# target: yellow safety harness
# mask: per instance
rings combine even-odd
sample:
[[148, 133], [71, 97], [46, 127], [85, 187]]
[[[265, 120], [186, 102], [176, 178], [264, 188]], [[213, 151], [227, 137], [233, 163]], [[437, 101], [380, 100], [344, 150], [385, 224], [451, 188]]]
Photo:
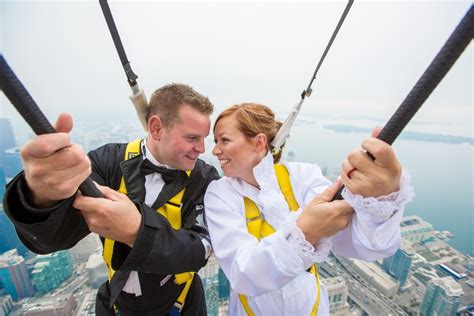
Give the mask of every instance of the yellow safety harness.
[[[244, 197], [245, 211], [246, 215], [247, 227], [250, 234], [254, 236], [259, 240], [264, 237], [271, 235], [275, 232], [274, 228], [266, 221], [256, 205], [253, 201], [246, 197]], [[299, 209], [299, 206], [294, 195], [292, 188], [288, 171], [284, 165], [274, 165], [275, 172], [277, 177], [279, 186], [291, 211], [295, 211]], [[315, 316], [317, 315], [320, 299], [320, 281], [317, 267], [315, 263], [310, 269], [309, 272], [316, 276], [317, 284], [317, 295], [316, 300], [310, 315]], [[239, 294], [240, 301], [248, 315], [253, 316], [255, 315], [249, 306], [247, 298], [245, 295]]]
[[[181, 214], [182, 199], [185, 191], [184, 188], [156, 211], [167, 218], [173, 229], [178, 230], [182, 227]], [[187, 283], [177, 299], [174, 305], [180, 312], [183, 307], [194, 277], [195, 272], [185, 272], [175, 275], [174, 282], [179, 285], [185, 283]], [[104, 260], [108, 269], [109, 281], [111, 280], [115, 272], [112, 266], [112, 260], [115, 241], [110, 239], [105, 239], [103, 255]], [[141, 143], [142, 139], [138, 139], [127, 144], [124, 161], [125, 160], [132, 158], [140, 154], [141, 150]], [[123, 176], [118, 190], [120, 193], [127, 194], [127, 190]], [[188, 177], [191, 171], [187, 171]]]

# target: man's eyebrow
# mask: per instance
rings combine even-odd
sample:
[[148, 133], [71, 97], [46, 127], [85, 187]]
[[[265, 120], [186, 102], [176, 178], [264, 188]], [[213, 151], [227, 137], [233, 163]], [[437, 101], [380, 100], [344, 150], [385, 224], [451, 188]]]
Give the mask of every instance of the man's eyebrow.
[[190, 133], [191, 134], [185, 134], [181, 137], [190, 138], [205, 138], [209, 136], [209, 133], [205, 135], [198, 134], [194, 134]]

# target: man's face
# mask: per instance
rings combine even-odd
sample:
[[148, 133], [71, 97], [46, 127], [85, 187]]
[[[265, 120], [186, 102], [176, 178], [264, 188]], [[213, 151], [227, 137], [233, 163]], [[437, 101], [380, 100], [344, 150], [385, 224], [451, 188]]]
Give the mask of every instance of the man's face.
[[208, 136], [211, 124], [209, 115], [201, 113], [190, 106], [185, 104], [180, 109], [178, 113], [178, 118], [174, 124], [170, 127], [161, 129], [159, 133], [159, 141], [156, 145], [157, 151], [154, 155], [158, 160], [161, 163], [180, 170], [192, 170], [194, 167], [199, 155], [205, 151], [204, 139]]

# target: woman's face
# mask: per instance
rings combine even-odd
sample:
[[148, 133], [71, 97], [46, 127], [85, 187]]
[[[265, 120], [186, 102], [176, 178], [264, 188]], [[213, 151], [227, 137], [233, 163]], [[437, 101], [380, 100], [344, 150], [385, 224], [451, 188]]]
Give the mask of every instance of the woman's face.
[[218, 159], [225, 176], [240, 178], [248, 182], [252, 182], [253, 176], [253, 168], [260, 162], [264, 155], [260, 147], [257, 137], [254, 139], [247, 139], [242, 132], [239, 131], [237, 127], [237, 122], [232, 114], [219, 120], [215, 128], [215, 146], [212, 152]]

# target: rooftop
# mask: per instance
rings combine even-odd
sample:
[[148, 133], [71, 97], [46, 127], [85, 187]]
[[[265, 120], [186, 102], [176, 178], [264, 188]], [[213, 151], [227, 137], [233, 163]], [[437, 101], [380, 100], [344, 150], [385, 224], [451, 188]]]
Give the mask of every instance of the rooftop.
[[443, 288], [446, 292], [448, 296], [460, 296], [464, 294], [464, 293], [461, 286], [451, 277], [446, 277], [442, 278], [436, 279], [431, 280], [437, 285]]

